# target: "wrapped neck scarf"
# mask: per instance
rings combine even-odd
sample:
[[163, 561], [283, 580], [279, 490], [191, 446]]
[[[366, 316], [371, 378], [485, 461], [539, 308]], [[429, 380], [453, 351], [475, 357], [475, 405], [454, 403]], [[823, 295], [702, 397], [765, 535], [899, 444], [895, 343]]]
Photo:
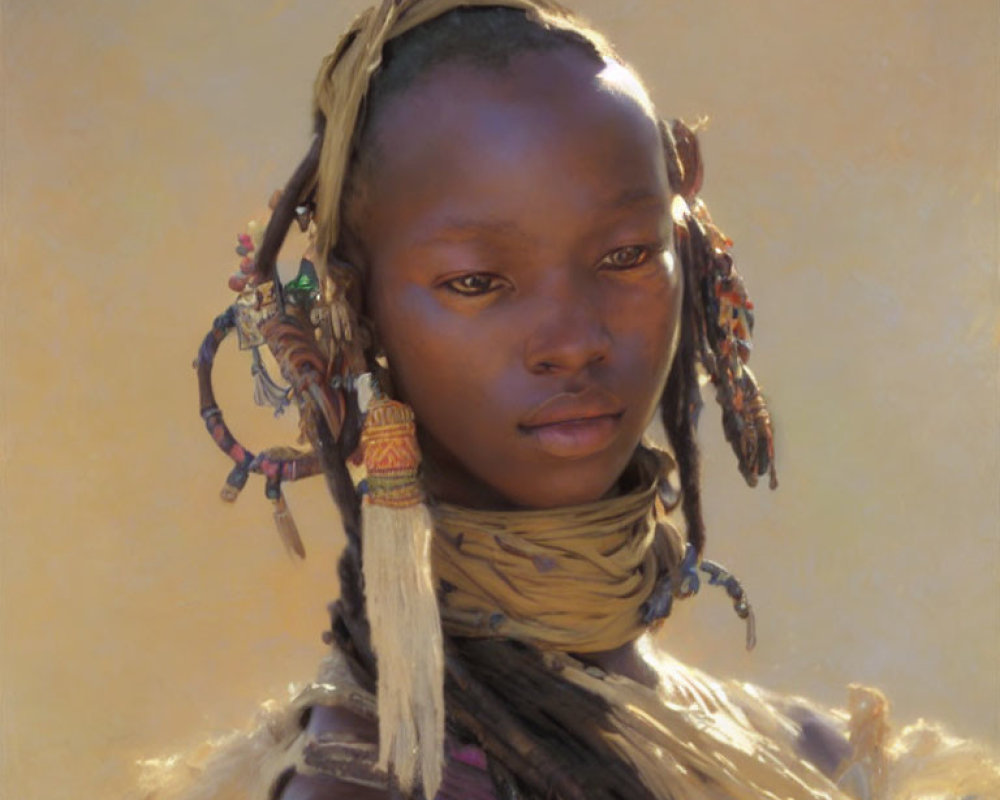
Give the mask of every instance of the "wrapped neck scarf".
[[435, 528], [432, 550], [433, 571], [441, 589], [441, 620], [448, 634], [466, 637], [503, 637], [531, 643], [540, 648], [582, 653], [612, 650], [638, 638], [645, 630], [641, 610], [661, 575], [677, 570], [684, 550], [681, 534], [665, 519], [657, 491], [661, 468], [651, 451], [639, 449], [635, 465], [639, 481], [632, 491], [604, 500], [566, 508], [526, 511], [480, 511], [444, 504], [432, 506]]

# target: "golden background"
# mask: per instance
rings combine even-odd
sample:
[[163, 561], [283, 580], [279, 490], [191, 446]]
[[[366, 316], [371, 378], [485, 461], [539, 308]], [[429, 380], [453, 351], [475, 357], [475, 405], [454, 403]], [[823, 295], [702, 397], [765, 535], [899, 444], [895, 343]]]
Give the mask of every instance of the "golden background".
[[[284, 558], [259, 481], [232, 507], [217, 498], [229, 464], [201, 428], [191, 361], [214, 315], [228, 304], [235, 234], [287, 177], [306, 148], [313, 72], [361, 2], [274, 0], [151, 3], [3, 0], [2, 393], [2, 678], [3, 796], [25, 798], [119, 797], [134, 778], [133, 760], [172, 751], [247, 721], [258, 702], [312, 676], [341, 536], [320, 482], [289, 486], [288, 497], [311, 554], [303, 565]], [[927, 715], [962, 733], [1000, 744], [1000, 458], [998, 410], [998, 97], [1000, 6], [995, 0], [931, 3], [914, 0], [754, 0], [590, 0], [575, 4], [605, 30], [647, 79], [663, 115], [712, 118], [703, 140], [708, 172], [704, 194], [728, 234], [759, 309], [753, 366], [773, 401], [782, 487], [775, 493], [743, 487], [709, 402], [703, 420], [709, 552], [740, 575], [757, 609], [760, 645], [749, 655], [742, 651], [742, 630], [722, 592], [710, 589], [678, 610], [661, 635], [664, 647], [710, 670], [838, 703], [849, 680], [876, 684], [888, 691], [899, 723]], [[219, 396], [234, 429], [252, 448], [292, 439], [292, 421], [276, 423], [250, 403], [249, 361], [227, 342], [216, 373]]]

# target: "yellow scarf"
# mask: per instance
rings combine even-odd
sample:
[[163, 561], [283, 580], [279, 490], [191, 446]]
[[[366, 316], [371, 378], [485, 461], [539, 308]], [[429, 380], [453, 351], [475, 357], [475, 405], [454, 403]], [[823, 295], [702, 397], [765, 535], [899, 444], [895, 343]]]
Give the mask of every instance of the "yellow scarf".
[[528, 642], [542, 648], [574, 652], [596, 652], [613, 649], [639, 637], [644, 631], [639, 607], [648, 599], [659, 575], [674, 570], [683, 552], [682, 536], [657, 513], [657, 478], [662, 468], [658, 456], [647, 450], [639, 450], [636, 465], [640, 475], [638, 488], [624, 495], [570, 508], [523, 511], [480, 511], [444, 504], [431, 506], [436, 531], [432, 545], [432, 567], [441, 592], [441, 613], [444, 630], [453, 636], [506, 637]]

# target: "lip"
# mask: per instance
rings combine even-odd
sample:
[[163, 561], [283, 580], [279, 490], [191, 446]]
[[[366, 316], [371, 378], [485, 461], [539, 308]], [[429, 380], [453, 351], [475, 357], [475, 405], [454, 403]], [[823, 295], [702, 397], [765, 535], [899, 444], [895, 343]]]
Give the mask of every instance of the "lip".
[[582, 458], [604, 450], [616, 438], [625, 410], [623, 404], [612, 392], [596, 387], [576, 393], [564, 392], [549, 398], [529, 413], [519, 424], [519, 430], [533, 438], [544, 452], [560, 458]]

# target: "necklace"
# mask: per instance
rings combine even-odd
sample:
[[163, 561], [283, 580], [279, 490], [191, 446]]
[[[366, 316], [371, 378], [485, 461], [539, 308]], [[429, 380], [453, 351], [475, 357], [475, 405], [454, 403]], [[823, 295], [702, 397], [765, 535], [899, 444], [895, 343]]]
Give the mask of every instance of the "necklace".
[[668, 521], [657, 491], [666, 455], [641, 447], [626, 477], [631, 489], [617, 496], [582, 505], [544, 510], [477, 510], [441, 503], [430, 506], [435, 525], [431, 564], [440, 589], [441, 616], [445, 631], [452, 636], [514, 638], [543, 648], [583, 653], [611, 650], [637, 638], [648, 626], [642, 611], [661, 577], [675, 571], [685, 555], [682, 536]]

